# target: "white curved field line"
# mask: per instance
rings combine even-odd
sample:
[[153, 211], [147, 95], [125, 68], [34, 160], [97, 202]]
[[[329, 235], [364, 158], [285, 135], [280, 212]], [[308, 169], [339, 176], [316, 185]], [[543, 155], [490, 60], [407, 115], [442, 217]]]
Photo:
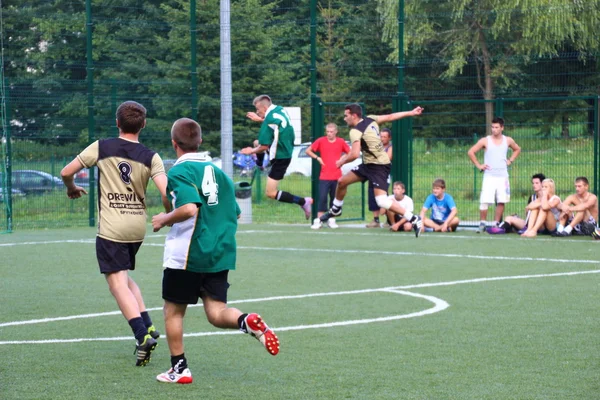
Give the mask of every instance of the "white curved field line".
[[[413, 285], [361, 290], [320, 293], [286, 296], [278, 296], [263, 298], [230, 301], [229, 304], [235, 304], [298, 299], [379, 292], [395, 293], [424, 299], [433, 303], [434, 307], [413, 313], [358, 320], [350, 320], [317, 324], [282, 327], [272, 328], [276, 331], [287, 331], [325, 328], [390, 321], [424, 316], [442, 311], [449, 307], [448, 303], [441, 299], [431, 296], [405, 291], [407, 289], [447, 286], [463, 284], [522, 279], [533, 279], [570, 276], [589, 274], [599, 274], [600, 270], [590, 270], [588, 271], [576, 271], [560, 273], [495, 277], [443, 282], [417, 284]], [[59, 339], [7, 341], [0, 341], [0, 345], [23, 344], [72, 343], [78, 342], [131, 340], [130, 336], [119, 337]], [[89, 318], [120, 314], [120, 310], [112, 312], [89, 314], [31, 320], [0, 323], [0, 327], [15, 326], [31, 324], [46, 323], [67, 320]], [[184, 336], [189, 337], [223, 335], [238, 334], [242, 332], [230, 330], [228, 331], [202, 332], [185, 334]], [[148, 311], [157, 310], [161, 308], [148, 309]]]

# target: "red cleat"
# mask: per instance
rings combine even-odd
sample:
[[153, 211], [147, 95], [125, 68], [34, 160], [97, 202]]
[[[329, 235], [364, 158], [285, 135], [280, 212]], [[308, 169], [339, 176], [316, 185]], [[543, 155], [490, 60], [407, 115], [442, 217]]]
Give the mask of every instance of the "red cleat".
[[280, 346], [278, 337], [276, 335], [267, 325], [262, 319], [261, 316], [255, 313], [251, 313], [246, 316], [245, 320], [246, 332], [258, 339], [270, 354], [274, 356], [279, 353]]

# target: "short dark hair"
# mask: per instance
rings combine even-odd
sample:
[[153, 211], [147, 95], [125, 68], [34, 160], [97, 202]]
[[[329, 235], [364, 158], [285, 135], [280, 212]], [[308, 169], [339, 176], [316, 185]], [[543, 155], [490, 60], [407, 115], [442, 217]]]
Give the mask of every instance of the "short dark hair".
[[136, 134], [140, 132], [145, 125], [146, 115], [146, 110], [144, 106], [134, 101], [126, 101], [119, 106], [116, 112], [116, 117], [120, 130], [125, 133], [131, 133]]
[[589, 182], [587, 178], [582, 176], [575, 178], [575, 182], [582, 182], [588, 186], [589, 186]]
[[438, 178], [433, 181], [432, 187], [439, 187], [445, 189], [446, 187], [445, 180], [440, 178]]
[[201, 126], [195, 121], [188, 118], [181, 118], [174, 122], [171, 131], [171, 138], [183, 151], [190, 152], [197, 151], [201, 141]]
[[391, 138], [391, 133], [392, 133], [390, 129], [388, 128], [383, 128], [381, 131], [381, 133], [386, 132], [390, 135]]
[[345, 106], [345, 110], [349, 110], [351, 114], [354, 114], [358, 116], [358, 117], [362, 117], [362, 108], [359, 104], [355, 103], [353, 103]]
[[542, 173], [536, 173], [538, 174], [534, 174], [531, 178], [532, 182], [535, 179], [539, 179], [540, 181], [541, 182], [546, 179], [545, 175]]
[[500, 124], [503, 128], [504, 126], [504, 119], [500, 117], [496, 117], [492, 120], [492, 124], [496, 124], [494, 123]]

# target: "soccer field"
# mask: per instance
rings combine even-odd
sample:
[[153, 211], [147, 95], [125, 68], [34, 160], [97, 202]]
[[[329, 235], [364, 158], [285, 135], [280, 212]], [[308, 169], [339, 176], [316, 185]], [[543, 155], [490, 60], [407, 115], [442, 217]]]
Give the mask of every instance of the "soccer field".
[[[598, 303], [600, 279], [600, 244], [587, 237], [522, 239], [515, 235], [478, 235], [470, 230], [449, 234], [424, 233], [418, 240], [413, 234], [343, 227], [338, 230], [311, 231], [308, 226], [240, 225], [237, 270], [230, 273], [229, 303], [245, 312], [258, 312], [277, 333], [281, 343], [280, 355], [272, 357], [253, 337], [210, 327], [200, 306], [189, 308], [185, 321], [185, 351], [195, 381], [190, 385], [170, 385], [156, 382], [155, 376], [170, 367], [168, 347], [163, 335], [148, 367], [135, 367], [134, 341], [128, 324], [121, 315], [95, 262], [94, 228], [63, 230], [25, 231], [0, 236], [0, 356], [0, 399], [237, 399], [242, 398], [311, 399], [600, 399], [600, 360]], [[139, 285], [156, 326], [163, 332], [161, 288], [163, 234], [149, 233], [132, 274]]]

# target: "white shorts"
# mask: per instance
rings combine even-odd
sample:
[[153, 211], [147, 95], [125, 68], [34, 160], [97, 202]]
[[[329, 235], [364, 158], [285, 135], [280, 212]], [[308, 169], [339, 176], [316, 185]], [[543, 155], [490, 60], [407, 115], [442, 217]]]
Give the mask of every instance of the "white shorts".
[[484, 175], [480, 197], [480, 203], [486, 203], [490, 204], [499, 203], [508, 203], [510, 200], [510, 186], [508, 177], [497, 177]]

